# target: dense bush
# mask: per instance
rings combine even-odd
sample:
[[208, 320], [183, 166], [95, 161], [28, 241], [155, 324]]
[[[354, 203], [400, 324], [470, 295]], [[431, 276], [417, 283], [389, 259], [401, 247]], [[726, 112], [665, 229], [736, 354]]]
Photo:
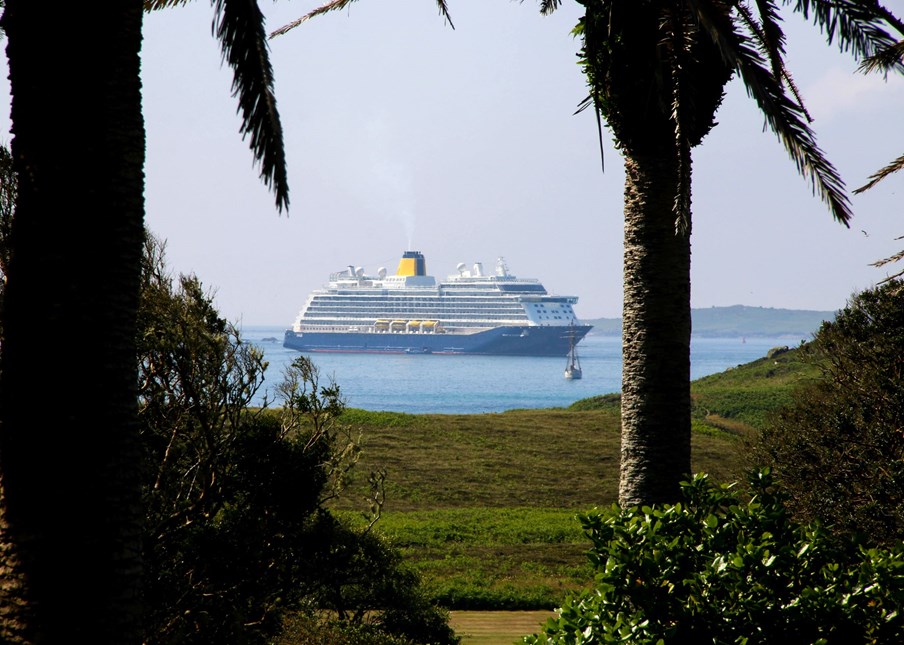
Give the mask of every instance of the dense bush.
[[751, 477], [752, 493], [746, 500], [730, 487], [713, 485], [702, 475], [682, 485], [685, 502], [655, 508], [637, 507], [594, 512], [580, 518], [593, 545], [589, 556], [598, 573], [593, 589], [567, 599], [557, 616], [547, 622], [543, 633], [523, 639], [530, 644], [626, 643], [637, 644], [745, 644], [790, 643], [809, 644], [904, 643], [904, 550], [899, 546], [888, 550], [868, 549], [851, 542], [841, 543], [817, 525], [793, 523], [767, 470]]
[[320, 620], [309, 613], [293, 615], [287, 622], [287, 628], [276, 645], [424, 645], [424, 641], [415, 641], [399, 635], [388, 634], [378, 627], [365, 624], [357, 624], [336, 620]]
[[374, 634], [378, 632], [421, 644], [457, 643], [458, 639], [447, 625], [448, 613], [434, 606], [421, 587], [417, 574], [405, 565], [399, 552], [376, 533], [355, 531], [329, 513], [319, 513], [312, 535], [317, 539], [312, 541], [305, 562], [306, 573], [302, 585], [307, 603], [315, 606], [320, 614], [330, 617], [326, 624], [344, 623], [361, 627], [360, 633]]
[[[143, 490], [146, 518], [143, 538], [145, 641], [149, 645], [178, 643], [231, 644], [272, 642], [291, 612], [308, 610], [310, 618], [326, 617], [337, 634], [371, 635], [371, 642], [456, 644], [445, 613], [425, 600], [416, 576], [405, 568], [396, 552], [369, 532], [372, 524], [356, 529], [335, 519], [324, 504], [340, 493], [345, 474], [356, 464], [359, 448], [349, 428], [340, 421], [346, 407], [337, 384], [321, 385], [316, 365], [301, 356], [288, 368], [279, 390], [285, 405], [278, 411], [248, 408], [261, 383], [266, 365], [259, 350], [241, 341], [237, 328], [221, 318], [197, 278], [182, 276], [177, 281], [166, 274], [161, 245], [149, 238], [139, 319], [139, 378]], [[374, 475], [373, 522], [379, 517], [381, 478]]]
[[789, 508], [802, 520], [817, 518], [837, 532], [859, 533], [875, 544], [891, 544], [904, 538], [904, 282], [894, 281], [856, 295], [832, 322], [824, 323], [805, 352], [806, 359], [819, 368], [822, 376], [813, 386], [796, 391], [794, 402], [775, 416], [764, 432], [755, 455], [758, 464], [770, 465], [789, 495]]

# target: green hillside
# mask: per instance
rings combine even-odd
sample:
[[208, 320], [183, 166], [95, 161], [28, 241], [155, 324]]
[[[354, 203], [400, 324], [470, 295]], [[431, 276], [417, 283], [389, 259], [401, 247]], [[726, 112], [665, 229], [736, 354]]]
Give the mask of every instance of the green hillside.
[[[381, 468], [386, 470], [386, 504], [377, 529], [402, 548], [407, 559], [420, 571], [433, 597], [454, 608], [552, 608], [566, 592], [589, 582], [591, 576], [585, 561], [586, 542], [575, 519], [575, 513], [616, 501], [619, 463], [619, 395], [607, 395], [581, 401], [567, 409], [519, 410], [496, 414], [462, 415], [417, 415], [349, 410], [345, 420], [362, 431], [364, 452], [344, 501], [337, 507], [357, 519], [367, 473]], [[800, 362], [797, 349], [698, 380], [693, 385], [693, 470], [707, 472], [718, 481], [735, 481], [743, 477], [748, 443], [771, 410], [788, 401], [791, 389], [814, 373]]]
[[[800, 338], [808, 338], [817, 331], [822, 322], [833, 319], [836, 312], [827, 311], [795, 310], [734, 305], [726, 307], [715, 307], [692, 310], [692, 327], [694, 336], [713, 337], [721, 337], [790, 336]], [[601, 318], [583, 321], [594, 326], [592, 333], [602, 335], [619, 335], [621, 331], [621, 318]]]
[[791, 403], [793, 389], [819, 376], [817, 369], [801, 360], [801, 353], [806, 349], [796, 348], [772, 357], [764, 357], [750, 363], [699, 379], [692, 383], [693, 420], [716, 428], [741, 430], [751, 434], [763, 428], [770, 413], [780, 407]]

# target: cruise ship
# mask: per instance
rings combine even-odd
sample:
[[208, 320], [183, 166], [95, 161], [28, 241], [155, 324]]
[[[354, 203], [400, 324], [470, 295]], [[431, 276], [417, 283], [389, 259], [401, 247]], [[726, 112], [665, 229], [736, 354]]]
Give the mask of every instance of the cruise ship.
[[366, 275], [363, 268], [354, 266], [330, 276], [328, 285], [311, 293], [291, 328], [285, 332], [284, 346], [304, 353], [323, 352], [511, 355], [565, 357], [574, 343], [579, 342], [592, 327], [577, 321], [573, 308], [579, 298], [549, 294], [537, 279], [519, 278], [510, 274], [503, 259], [498, 259], [493, 274], [485, 274], [481, 263], [475, 263], [470, 269], [462, 262], [455, 273], [442, 282], [427, 274], [425, 256], [417, 251], [405, 251], [394, 275], [388, 275], [385, 268], [380, 268], [376, 275]]

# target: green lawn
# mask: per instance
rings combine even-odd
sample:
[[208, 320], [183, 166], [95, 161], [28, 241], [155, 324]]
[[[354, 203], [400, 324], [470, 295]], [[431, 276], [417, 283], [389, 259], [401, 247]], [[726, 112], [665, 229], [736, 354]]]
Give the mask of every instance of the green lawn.
[[[362, 433], [363, 455], [343, 500], [335, 507], [350, 517], [356, 517], [370, 470], [386, 469], [386, 504], [377, 529], [401, 549], [407, 560], [421, 573], [425, 585], [433, 597], [452, 609], [553, 609], [566, 592], [590, 583], [591, 573], [584, 556], [588, 545], [575, 518], [578, 512], [613, 504], [617, 496], [619, 457], [619, 396], [606, 395], [578, 402], [568, 409], [518, 410], [495, 414], [463, 415], [413, 415], [350, 410], [343, 419]], [[790, 390], [814, 374], [799, 362], [798, 349], [772, 359], [763, 359], [693, 383], [693, 469], [723, 482], [743, 480], [749, 446], [771, 410], [790, 400]]]

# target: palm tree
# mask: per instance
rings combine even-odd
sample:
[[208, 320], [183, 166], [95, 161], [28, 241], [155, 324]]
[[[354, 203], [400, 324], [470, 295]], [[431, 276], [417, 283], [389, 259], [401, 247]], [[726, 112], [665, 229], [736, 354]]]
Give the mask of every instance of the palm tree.
[[[699, 144], [712, 127], [727, 81], [737, 74], [790, 155], [799, 173], [807, 177], [836, 220], [846, 225], [852, 214], [843, 181], [816, 144], [806, 109], [784, 62], [784, 42], [779, 3], [811, 20], [827, 38], [858, 58], [870, 57], [894, 43], [884, 28], [897, 19], [874, 0], [756, 0], [578, 0], [586, 10], [574, 32], [582, 37], [582, 61], [590, 92], [586, 102], [609, 127], [625, 162], [625, 216], [621, 474], [619, 500], [622, 505], [677, 501], [680, 481], [691, 472], [690, 429], [690, 330], [691, 149]], [[560, 6], [562, 0], [541, 0], [541, 12], [548, 13]]]
[[[624, 505], [678, 500], [680, 479], [690, 474], [690, 331], [691, 150], [710, 132], [728, 80], [738, 75], [789, 153], [799, 172], [808, 178], [837, 221], [846, 225], [852, 214], [843, 181], [816, 144], [805, 107], [784, 62], [785, 39], [777, 0], [577, 0], [586, 10], [575, 31], [583, 40], [582, 61], [590, 92], [581, 108], [592, 107], [610, 128], [626, 162], [621, 476], [619, 500]], [[896, 18], [875, 0], [785, 0], [781, 3], [811, 20], [833, 42], [860, 59], [878, 54], [894, 43], [883, 27], [898, 24]], [[349, 5], [355, 0], [331, 0], [270, 35], [282, 35], [311, 18]], [[561, 0], [540, 0], [541, 13], [549, 14], [561, 5]], [[437, 0], [442, 15], [451, 23], [445, 0]]]
[[[141, 110], [140, 57], [143, 1], [50, 5], [32, 0], [6, 0], [1, 25], [6, 34], [12, 99], [12, 158], [18, 185], [6, 288], [0, 379], [0, 476], [3, 504], [0, 510], [0, 640], [9, 643], [70, 642], [139, 643], [141, 606], [139, 541], [141, 516], [138, 472], [136, 322], [144, 232], [144, 125]], [[254, 156], [281, 209], [288, 208], [285, 164], [262, 18], [255, 2], [216, 1], [216, 31], [225, 58], [235, 73], [234, 88]], [[180, 3], [151, 1], [147, 10]]]

